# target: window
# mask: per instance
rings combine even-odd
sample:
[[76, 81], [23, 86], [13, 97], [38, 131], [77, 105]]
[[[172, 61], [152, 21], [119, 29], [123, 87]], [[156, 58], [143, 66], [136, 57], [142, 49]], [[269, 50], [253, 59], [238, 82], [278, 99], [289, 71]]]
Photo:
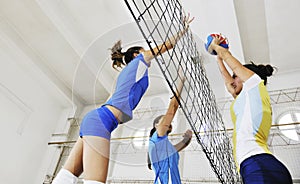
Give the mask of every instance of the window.
[[299, 141], [300, 139], [299, 131], [300, 125], [298, 124], [296, 124], [300, 122], [300, 112], [292, 111], [288, 111], [290, 112], [285, 113], [279, 117], [278, 124], [279, 125], [278, 127], [279, 129], [282, 133], [283, 134], [290, 139], [297, 141]]
[[137, 130], [134, 134], [133, 144], [135, 148], [140, 149], [144, 149], [148, 148], [149, 142], [149, 134], [151, 129], [147, 128], [146, 128], [142, 130]]

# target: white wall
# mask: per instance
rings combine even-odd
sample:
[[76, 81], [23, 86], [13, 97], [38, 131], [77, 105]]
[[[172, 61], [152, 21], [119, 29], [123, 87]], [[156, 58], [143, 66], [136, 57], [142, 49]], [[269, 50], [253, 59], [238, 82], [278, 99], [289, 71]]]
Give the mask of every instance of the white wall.
[[41, 171], [41, 163], [43, 163], [45, 153], [47, 152], [49, 139], [56, 128], [63, 110], [67, 108], [72, 108], [71, 103], [51, 82], [37, 67], [32, 64], [30, 58], [23, 52], [4, 34], [0, 33], [0, 116], [1, 132], [0, 137], [2, 144], [0, 155], [0, 173], [1, 183], [18, 184], [22, 183], [27, 184], [41, 184], [45, 176]]

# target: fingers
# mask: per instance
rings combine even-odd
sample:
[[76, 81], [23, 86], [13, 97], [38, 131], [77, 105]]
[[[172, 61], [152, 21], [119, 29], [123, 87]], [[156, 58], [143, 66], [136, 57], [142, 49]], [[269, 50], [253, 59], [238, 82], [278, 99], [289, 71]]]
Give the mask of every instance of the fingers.
[[212, 36], [213, 37], [213, 41], [211, 41], [217, 45], [220, 45], [224, 40], [224, 38], [217, 34]]
[[221, 39], [220, 35], [217, 34], [213, 36], [215, 41], [217, 42], [217, 44], [221, 43]]
[[194, 20], [195, 17], [190, 18], [190, 13], [188, 13], [186, 17], [186, 14], [183, 19], [184, 26], [187, 27], [188, 27], [190, 23]]
[[221, 42], [227, 41], [227, 37], [221, 35], [223, 34], [220, 33], [218, 34], [213, 35], [214, 38], [218, 44], [223, 43]]
[[194, 17], [188, 21], [188, 25], [189, 24], [193, 21], [195, 17]]
[[185, 131], [188, 132], [192, 133], [193, 132], [189, 129]]
[[188, 13], [187, 23], [189, 24], [193, 21], [195, 17], [192, 17], [190, 20], [190, 13]]
[[185, 21], [188, 20], [189, 20], [190, 14], [189, 12], [187, 17], [186, 15], [185, 17]]
[[188, 137], [191, 138], [193, 133], [191, 130], [188, 130], [184, 133], [184, 137]]
[[220, 40], [220, 44], [221, 43], [227, 39], [225, 36], [223, 37], [220, 32], [219, 36]]

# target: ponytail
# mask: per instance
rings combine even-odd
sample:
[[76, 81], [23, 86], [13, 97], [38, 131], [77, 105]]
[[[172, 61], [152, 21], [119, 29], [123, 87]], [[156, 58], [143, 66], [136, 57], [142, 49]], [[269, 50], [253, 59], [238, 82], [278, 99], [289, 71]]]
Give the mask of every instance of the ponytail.
[[[151, 138], [156, 130], [155, 125], [160, 122], [158, 121], [165, 115], [161, 115], [155, 118], [153, 124], [153, 128], [151, 129], [149, 137]], [[148, 167], [151, 171], [152, 170], [151, 166], [151, 162], [149, 154], [149, 151], [147, 154], [147, 161]]]
[[153, 127], [150, 132], [149, 138], [150, 137], [151, 138], [154, 133], [156, 130], [156, 129], [157, 128]]
[[261, 64], [257, 65], [252, 62], [250, 63], [252, 64], [245, 64], [244, 66], [255, 73], [263, 80], [264, 80], [264, 85], [268, 84], [267, 83], [267, 77], [268, 77], [272, 76], [275, 67], [272, 66], [268, 64], [266, 65]]
[[124, 65], [125, 65], [123, 61], [124, 53], [120, 51], [122, 50], [121, 44], [121, 40], [118, 41], [118, 42], [114, 44], [114, 45], [111, 49], [111, 59], [113, 60], [112, 67], [117, 70], [116, 68], [120, 67], [121, 69], [123, 64]]
[[[119, 40], [119, 41], [115, 43], [113, 47], [109, 50], [111, 50], [111, 59], [113, 60], [112, 67], [115, 69], [119, 67], [120, 67], [121, 69], [123, 64], [124, 66], [131, 62], [135, 57], [134, 54], [139, 54], [142, 47], [137, 46], [129, 48], [126, 52], [123, 53], [122, 51], [121, 40]], [[125, 60], [125, 64], [124, 62]]]

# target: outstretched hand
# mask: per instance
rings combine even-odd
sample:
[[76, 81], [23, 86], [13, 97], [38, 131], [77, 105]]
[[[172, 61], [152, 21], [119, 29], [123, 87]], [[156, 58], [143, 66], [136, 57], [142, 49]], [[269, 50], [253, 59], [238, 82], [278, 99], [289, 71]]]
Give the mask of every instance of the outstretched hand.
[[190, 18], [190, 13], [188, 13], [187, 17], [186, 14], [183, 18], [183, 24], [185, 29], [188, 29], [189, 28], [189, 24], [193, 21], [195, 17]]
[[184, 140], [190, 140], [192, 137], [193, 132], [192, 131], [188, 129], [188, 131], [187, 129], [183, 136], [184, 138]]
[[216, 34], [214, 37], [213, 42], [212, 40], [212, 44], [219, 45], [224, 41], [228, 39], [226, 37], [222, 37], [221, 32], [220, 34]]
[[194, 20], [194, 16], [193, 18], [190, 18], [190, 14], [187, 15], [189, 16], [185, 16], [181, 19], [180, 23], [183, 24], [183, 30], [181, 29], [175, 34], [171, 37], [166, 39], [166, 41], [160, 45], [156, 47], [152, 50], [148, 50], [144, 52], [144, 58], [147, 63], [150, 63], [150, 59], [151, 61], [154, 57], [162, 54], [175, 46], [177, 42], [187, 31], [189, 27], [189, 24]]

